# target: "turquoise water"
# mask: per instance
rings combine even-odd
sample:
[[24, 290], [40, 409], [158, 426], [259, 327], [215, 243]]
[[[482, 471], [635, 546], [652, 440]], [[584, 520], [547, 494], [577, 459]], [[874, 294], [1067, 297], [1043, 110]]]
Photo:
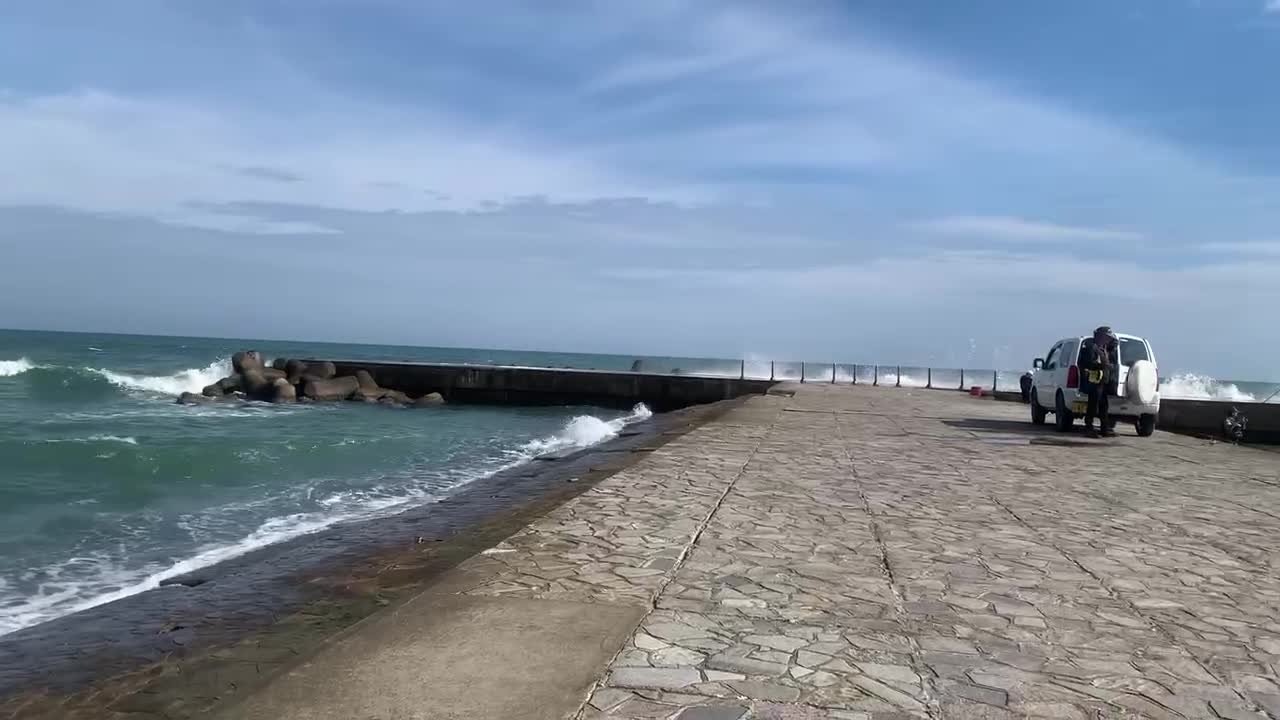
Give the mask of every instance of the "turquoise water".
[[473, 479], [525, 461], [540, 453], [594, 444], [643, 416], [593, 408], [515, 408], [456, 406], [426, 409], [399, 409], [353, 403], [281, 406], [258, 404], [179, 406], [172, 399], [229, 373], [227, 355], [240, 348], [255, 347], [266, 356], [320, 356], [552, 365], [613, 363], [628, 368], [633, 359], [549, 354], [153, 337], [0, 331], [0, 612], [0, 634], [151, 587], [163, 579], [344, 520], [371, 517], [432, 500]]

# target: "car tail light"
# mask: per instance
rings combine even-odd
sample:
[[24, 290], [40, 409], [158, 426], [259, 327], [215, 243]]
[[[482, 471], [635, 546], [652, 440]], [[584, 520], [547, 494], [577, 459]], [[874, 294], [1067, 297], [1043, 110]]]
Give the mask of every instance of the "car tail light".
[[1069, 369], [1067, 380], [1067, 388], [1079, 388], [1079, 367], [1076, 365], [1071, 365]]

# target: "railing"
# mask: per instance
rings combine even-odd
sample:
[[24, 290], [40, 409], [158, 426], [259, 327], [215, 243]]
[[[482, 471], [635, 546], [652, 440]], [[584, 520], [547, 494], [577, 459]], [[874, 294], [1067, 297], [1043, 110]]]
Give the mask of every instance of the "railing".
[[[1020, 389], [1020, 378], [1025, 371], [976, 370], [965, 368], [940, 368], [896, 365], [823, 363], [798, 362], [794, 363], [781, 363], [770, 360], [768, 379], [772, 381], [790, 380], [809, 384], [818, 383], [905, 387], [970, 390], [974, 386], [994, 392], [1001, 389], [1016, 391]], [[762, 376], [748, 373], [746, 361], [740, 361], [739, 377], [743, 379]]]

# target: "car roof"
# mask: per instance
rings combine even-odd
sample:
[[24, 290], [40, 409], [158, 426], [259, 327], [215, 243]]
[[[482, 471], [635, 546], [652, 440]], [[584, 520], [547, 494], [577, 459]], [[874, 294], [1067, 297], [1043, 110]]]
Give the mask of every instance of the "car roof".
[[[1131, 340], [1143, 342], [1147, 342], [1144, 337], [1122, 333], [1114, 333], [1120, 339]], [[1070, 337], [1063, 340], [1063, 342], [1070, 340], [1082, 341], [1092, 336], [1089, 335], [1083, 335], [1076, 337]]]

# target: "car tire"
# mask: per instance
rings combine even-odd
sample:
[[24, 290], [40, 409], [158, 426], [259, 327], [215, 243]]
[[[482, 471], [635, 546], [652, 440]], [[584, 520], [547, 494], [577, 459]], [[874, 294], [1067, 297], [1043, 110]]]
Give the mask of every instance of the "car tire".
[[1048, 410], [1039, 403], [1037, 390], [1033, 389], [1031, 395], [1030, 403], [1031, 409], [1031, 420], [1034, 425], [1045, 425]]
[[1149, 437], [1153, 435], [1156, 427], [1157, 416], [1153, 414], [1142, 414], [1139, 418], [1136, 424], [1137, 430], [1137, 434], [1141, 437]]
[[1060, 392], [1056, 395], [1055, 402], [1055, 428], [1060, 432], [1070, 432], [1074, 423], [1074, 416], [1067, 408], [1063, 394]]

